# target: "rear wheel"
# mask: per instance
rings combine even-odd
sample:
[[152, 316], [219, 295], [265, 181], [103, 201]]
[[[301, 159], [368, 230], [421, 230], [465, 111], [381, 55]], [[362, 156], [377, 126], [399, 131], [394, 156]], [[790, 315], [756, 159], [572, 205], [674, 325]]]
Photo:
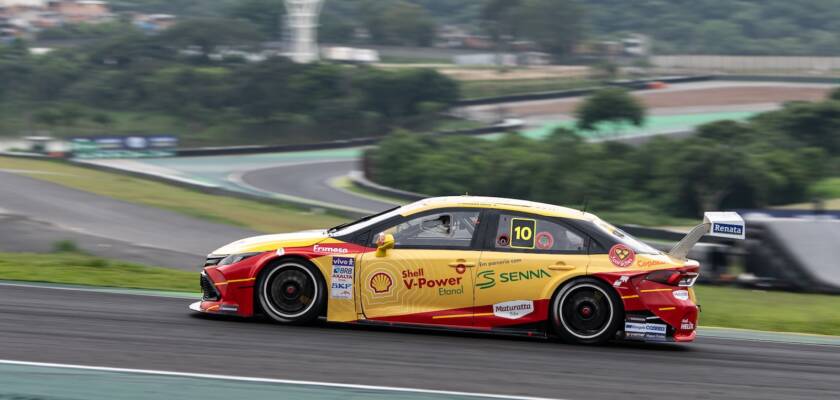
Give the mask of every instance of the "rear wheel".
[[325, 284], [319, 272], [310, 263], [294, 260], [288, 260], [269, 267], [262, 275], [258, 287], [258, 298], [263, 310], [271, 319], [284, 324], [305, 324], [314, 321], [318, 316], [323, 306], [325, 297]]
[[620, 327], [624, 317], [623, 307], [620, 299], [613, 289], [602, 282], [591, 278], [585, 278], [573, 282], [563, 288], [554, 299], [552, 303], [552, 322], [556, 333], [567, 342], [583, 344], [602, 344], [613, 338]]

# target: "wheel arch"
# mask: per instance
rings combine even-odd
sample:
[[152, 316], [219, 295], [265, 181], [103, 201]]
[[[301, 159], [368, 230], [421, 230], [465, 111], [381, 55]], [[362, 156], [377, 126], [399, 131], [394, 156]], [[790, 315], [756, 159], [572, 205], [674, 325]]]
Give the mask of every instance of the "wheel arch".
[[[311, 266], [316, 272], [318, 278], [319, 278], [326, 295], [326, 288], [327, 282], [322, 270], [317, 264], [312, 262], [309, 258], [300, 255], [292, 254], [278, 256], [265, 260], [255, 268], [253, 275], [255, 279], [254, 284], [253, 296], [252, 300], [254, 305], [254, 314], [265, 314], [259, 299], [260, 286], [263, 278], [266, 273], [271, 267], [290, 261], [294, 261]], [[323, 309], [319, 313], [320, 316], [325, 316], [329, 301], [325, 301]]]
[[605, 286], [609, 288], [608, 290], [617, 300], [616, 305], [621, 308], [617, 310], [622, 314], [624, 314], [626, 305], [621, 297], [621, 295], [612, 284], [602, 277], [594, 275], [584, 274], [573, 276], [557, 284], [548, 302], [546, 321], [548, 321], [548, 333], [556, 335], [556, 332], [553, 332], [555, 328], [552, 319], [552, 312], [555, 301], [563, 289], [576, 283], [589, 279], [602, 283]]
[[563, 288], [569, 285], [573, 282], [580, 279], [584, 278], [591, 277], [591, 275], [587, 275], [583, 273], [579, 274], [567, 276], [566, 275], [565, 279], [554, 281], [552, 281], [550, 285], [547, 286], [541, 298], [546, 298], [549, 300], [549, 304], [552, 304], [557, 295], [561, 292]]
[[585, 279], [592, 279], [600, 282], [609, 287], [611, 292], [618, 298], [623, 309], [625, 306], [624, 302], [621, 298], [621, 294], [613, 287], [612, 283], [602, 277], [597, 275], [583, 274], [572, 276], [556, 284], [549, 299], [549, 304], [553, 304], [554, 300], [564, 288], [578, 281]]

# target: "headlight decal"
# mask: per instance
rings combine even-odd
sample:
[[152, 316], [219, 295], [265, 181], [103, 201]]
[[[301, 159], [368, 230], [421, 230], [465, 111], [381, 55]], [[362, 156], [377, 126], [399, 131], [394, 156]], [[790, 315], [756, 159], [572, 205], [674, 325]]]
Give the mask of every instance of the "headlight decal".
[[221, 260], [218, 264], [218, 266], [224, 266], [234, 264], [242, 261], [248, 258], [261, 254], [261, 252], [251, 252], [247, 253], [236, 254], [230, 255]]

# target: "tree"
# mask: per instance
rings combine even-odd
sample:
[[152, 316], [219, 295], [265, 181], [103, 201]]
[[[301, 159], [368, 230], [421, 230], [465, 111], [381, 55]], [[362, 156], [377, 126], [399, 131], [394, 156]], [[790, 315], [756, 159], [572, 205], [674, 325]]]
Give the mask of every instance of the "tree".
[[369, 1], [363, 3], [361, 8], [365, 26], [369, 32], [374, 43], [408, 46], [429, 46], [434, 42], [436, 26], [434, 21], [426, 10], [420, 6], [403, 0], [387, 1]]
[[498, 50], [502, 51], [507, 42], [514, 40], [529, 39], [534, 41], [546, 51], [561, 57], [572, 54], [574, 47], [583, 35], [583, 7], [575, 0], [490, 0], [482, 7], [480, 15], [482, 29], [490, 36]]
[[836, 100], [840, 101], [840, 88], [836, 88], [831, 91], [828, 98], [831, 100]]
[[359, 84], [365, 95], [367, 108], [395, 121], [408, 116], [417, 115], [421, 110], [421, 104], [435, 103], [442, 108], [449, 108], [458, 98], [458, 85], [450, 78], [434, 70], [428, 69], [411, 69], [402, 71], [386, 71], [370, 70], [360, 78]]
[[482, 28], [490, 37], [499, 52], [503, 51], [507, 40], [516, 37], [521, 24], [517, 12], [522, 3], [522, 0], [491, 0], [484, 5], [481, 11], [481, 24]]
[[228, 10], [227, 15], [233, 18], [245, 20], [255, 25], [265, 37], [276, 39], [280, 38], [282, 32], [283, 20], [286, 14], [284, 0], [246, 0], [237, 2]]
[[523, 35], [539, 44], [544, 50], [557, 56], [567, 56], [572, 54], [575, 46], [583, 36], [584, 30], [584, 8], [577, 0], [524, 0], [518, 17], [521, 21]]
[[157, 62], [174, 58], [177, 50], [172, 47], [168, 40], [155, 37], [150, 37], [136, 30], [129, 30], [94, 42], [91, 46], [84, 49], [83, 53], [90, 63], [96, 66], [109, 65], [122, 67], [145, 63], [151, 60]]
[[595, 130], [597, 124], [604, 122], [619, 124], [618, 123], [628, 122], [640, 127], [644, 122], [645, 116], [645, 108], [638, 100], [629, 94], [626, 90], [618, 88], [609, 88], [600, 90], [586, 98], [578, 107], [575, 112], [578, 128], [586, 130]]
[[33, 66], [32, 57], [30, 56], [28, 46], [21, 40], [17, 39], [8, 46], [0, 45], [0, 99], [4, 99], [7, 95], [10, 97], [15, 97], [27, 92], [28, 84], [31, 78], [31, 73]]
[[228, 45], [247, 45], [256, 43], [264, 38], [255, 25], [247, 21], [215, 18], [202, 18], [181, 22], [163, 32], [160, 36], [159, 42], [181, 49], [193, 46], [200, 48], [203, 59], [216, 51], [218, 47]]
[[81, 72], [81, 66], [79, 62], [71, 56], [65, 57], [59, 54], [47, 54], [49, 55], [39, 56], [34, 64], [32, 72], [32, 83], [28, 89], [36, 100], [47, 100], [55, 98], [61, 94], [63, 90], [76, 81]]
[[762, 115], [759, 120], [766, 128], [776, 131], [805, 145], [824, 148], [832, 155], [840, 155], [840, 105], [839, 101], [814, 102], [800, 102], [788, 104], [784, 109]]

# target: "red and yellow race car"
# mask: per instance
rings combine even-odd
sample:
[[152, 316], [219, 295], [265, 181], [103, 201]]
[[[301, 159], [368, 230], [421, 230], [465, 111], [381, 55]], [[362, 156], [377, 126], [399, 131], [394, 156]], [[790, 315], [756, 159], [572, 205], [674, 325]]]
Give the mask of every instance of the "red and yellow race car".
[[616, 339], [655, 341], [692, 341], [699, 313], [692, 287], [700, 269], [696, 261], [686, 259], [686, 254], [704, 234], [740, 239], [744, 237], [744, 221], [735, 213], [706, 213], [706, 219], [668, 253], [659, 251], [589, 213], [547, 204], [500, 198], [460, 196], [427, 199], [329, 229], [248, 238], [226, 245], [209, 255], [200, 280], [204, 298], [189, 307], [198, 312], [250, 317], [261, 313], [282, 324], [306, 324], [324, 315], [329, 322], [388, 325], [403, 325], [464, 330], [476, 330], [535, 336], [558, 336], [569, 342], [594, 344]]

